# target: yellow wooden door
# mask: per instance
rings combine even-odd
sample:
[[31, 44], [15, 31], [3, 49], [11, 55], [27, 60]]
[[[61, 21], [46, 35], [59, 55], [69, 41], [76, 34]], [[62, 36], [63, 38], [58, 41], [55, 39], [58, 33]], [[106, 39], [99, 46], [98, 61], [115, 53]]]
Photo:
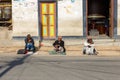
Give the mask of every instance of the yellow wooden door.
[[42, 32], [41, 30], [42, 34], [42, 38], [55, 38], [56, 34], [56, 16], [55, 18], [56, 14], [56, 3], [41, 3], [40, 5], [41, 9], [40, 7], [41, 10], [40, 14], [41, 12], [41, 28]]

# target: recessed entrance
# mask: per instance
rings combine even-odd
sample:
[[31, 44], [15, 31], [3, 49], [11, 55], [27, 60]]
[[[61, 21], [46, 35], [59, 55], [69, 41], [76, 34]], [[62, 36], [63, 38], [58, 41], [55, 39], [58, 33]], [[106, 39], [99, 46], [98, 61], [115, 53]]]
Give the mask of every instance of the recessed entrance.
[[87, 0], [87, 12], [86, 10], [87, 14], [87, 35], [90, 36], [97, 36], [95, 37], [100, 36], [98, 37], [102, 36], [109, 37], [113, 37], [113, 0]]

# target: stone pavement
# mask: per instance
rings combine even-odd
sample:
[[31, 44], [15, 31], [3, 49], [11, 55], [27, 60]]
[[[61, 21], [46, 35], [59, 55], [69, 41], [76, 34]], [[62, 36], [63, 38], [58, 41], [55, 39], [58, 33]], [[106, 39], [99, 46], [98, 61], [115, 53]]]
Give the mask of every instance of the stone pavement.
[[[101, 46], [96, 46], [97, 51], [99, 52], [98, 56], [120, 56], [120, 46], [116, 46], [104, 45], [99, 45]], [[83, 45], [71, 45], [73, 46], [67, 45], [69, 46], [65, 46], [67, 51], [66, 52], [66, 56], [87, 56], [82, 54]], [[0, 54], [8, 54], [12, 53], [13, 54], [17, 54], [18, 50], [25, 48], [23, 46], [19, 47], [21, 46], [17, 47], [19, 46], [15, 47], [0, 47]], [[54, 49], [53, 48], [52, 46], [42, 46], [35, 54], [35, 55], [44, 56], [52, 56], [50, 55], [49, 54], [48, 52]]]

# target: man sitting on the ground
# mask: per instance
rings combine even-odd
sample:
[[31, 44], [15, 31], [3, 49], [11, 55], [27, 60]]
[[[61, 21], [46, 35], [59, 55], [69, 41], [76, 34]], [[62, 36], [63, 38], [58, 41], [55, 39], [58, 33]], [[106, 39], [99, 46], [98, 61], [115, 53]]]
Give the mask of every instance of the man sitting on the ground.
[[25, 39], [25, 53], [27, 53], [29, 51], [33, 51], [34, 53], [35, 50], [34, 41], [30, 34], [29, 33]]
[[88, 38], [87, 41], [84, 42], [83, 54], [95, 55], [99, 54], [98, 53], [94, 47], [94, 43], [92, 39], [93, 38]]
[[56, 40], [53, 44], [54, 47], [56, 52], [65, 52], [66, 51], [64, 45], [64, 40], [63, 42], [61, 35], [60, 37], [59, 35], [58, 40]]

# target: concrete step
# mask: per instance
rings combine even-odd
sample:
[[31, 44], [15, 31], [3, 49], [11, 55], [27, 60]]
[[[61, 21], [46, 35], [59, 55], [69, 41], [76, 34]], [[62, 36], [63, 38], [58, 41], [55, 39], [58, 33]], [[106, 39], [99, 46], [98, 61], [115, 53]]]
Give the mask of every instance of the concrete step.
[[[103, 45], [99, 46], [95, 46], [95, 48], [98, 50], [102, 50], [100, 51], [105, 50], [111, 51], [112, 49], [114, 51], [115, 50], [119, 51], [120, 50], [120, 46], [115, 46], [117, 45], [114, 46]], [[83, 49], [83, 45], [76, 45], [72, 46], [74, 45], [68, 46], [69, 45], [65, 46], [66, 50], [71, 51], [78, 51]], [[53, 50], [55, 48], [52, 46], [42, 46], [41, 45], [40, 50], [46, 51]]]
[[[97, 45], [116, 45], [120, 46], [120, 40], [118, 39], [93, 39], [93, 40], [96, 46]], [[72, 39], [63, 39], [65, 43], [65, 45], [83, 45], [84, 41], [86, 41], [86, 39], [82, 39], [76, 38], [77, 39], [70, 38]], [[52, 44], [53, 44], [55, 40], [43, 40], [41, 43], [42, 45], [47, 46], [52, 46]]]
[[[120, 46], [109, 46], [103, 45], [105, 46], [97, 46], [95, 47], [98, 52], [99, 52], [98, 56], [120, 56]], [[66, 55], [69, 56], [85, 56], [87, 55], [83, 55], [82, 52], [83, 46], [81, 45], [72, 46], [74, 45], [70, 46], [65, 46], [66, 50]], [[9, 54], [10, 53], [17, 54], [18, 50], [23, 49], [25, 48], [21, 46], [22, 47], [18, 46], [13, 46], [15, 47], [0, 47], [0, 54], [4, 54], [2, 53], [6, 54], [5, 53]], [[52, 56], [50, 55], [49, 55], [49, 51], [52, 51], [53, 50], [53, 46], [44, 46], [40, 47], [40, 48], [35, 54], [35, 55], [44, 56]], [[57, 56], [59, 55], [54, 55]]]
[[0, 27], [0, 40], [6, 40], [4, 39], [11, 40], [12, 38], [12, 30], [8, 30], [8, 28], [6, 27]]
[[[120, 56], [120, 46], [108, 46], [104, 45], [106, 46], [97, 46], [95, 47], [98, 52], [99, 52], [98, 56]], [[87, 55], [83, 55], [82, 50], [83, 50], [83, 46], [82, 45], [79, 45], [75, 46], [65, 46], [66, 50], [66, 55], [69, 56], [85, 56]], [[43, 56], [47, 55], [48, 56], [49, 55], [49, 51], [52, 51], [53, 50], [53, 46], [43, 46], [39, 49], [38, 54]]]
[[[20, 40], [10, 39], [0, 39], [0, 47], [11, 46], [24, 46], [25, 44], [24, 40]], [[115, 46], [113, 45], [120, 46], [120, 39], [93, 39], [96, 46], [106, 45], [110, 45], [110, 46], [112, 45]], [[83, 45], [83, 44], [86, 39], [76, 38], [69, 38], [67, 39], [62, 39], [65, 41], [65, 45], [68, 46], [74, 46], [79, 45]], [[45, 40], [41, 41], [41, 42], [40, 44], [38, 40], [35, 40], [35, 45], [37, 46], [41, 45], [46, 46], [52, 46], [55, 40]]]
[[[24, 47], [25, 45], [25, 44], [24, 40], [12, 40], [2, 39], [4, 40], [0, 40], [0, 47]], [[39, 47], [39, 41], [37, 40], [35, 40], [35, 46], [38, 47]]]

